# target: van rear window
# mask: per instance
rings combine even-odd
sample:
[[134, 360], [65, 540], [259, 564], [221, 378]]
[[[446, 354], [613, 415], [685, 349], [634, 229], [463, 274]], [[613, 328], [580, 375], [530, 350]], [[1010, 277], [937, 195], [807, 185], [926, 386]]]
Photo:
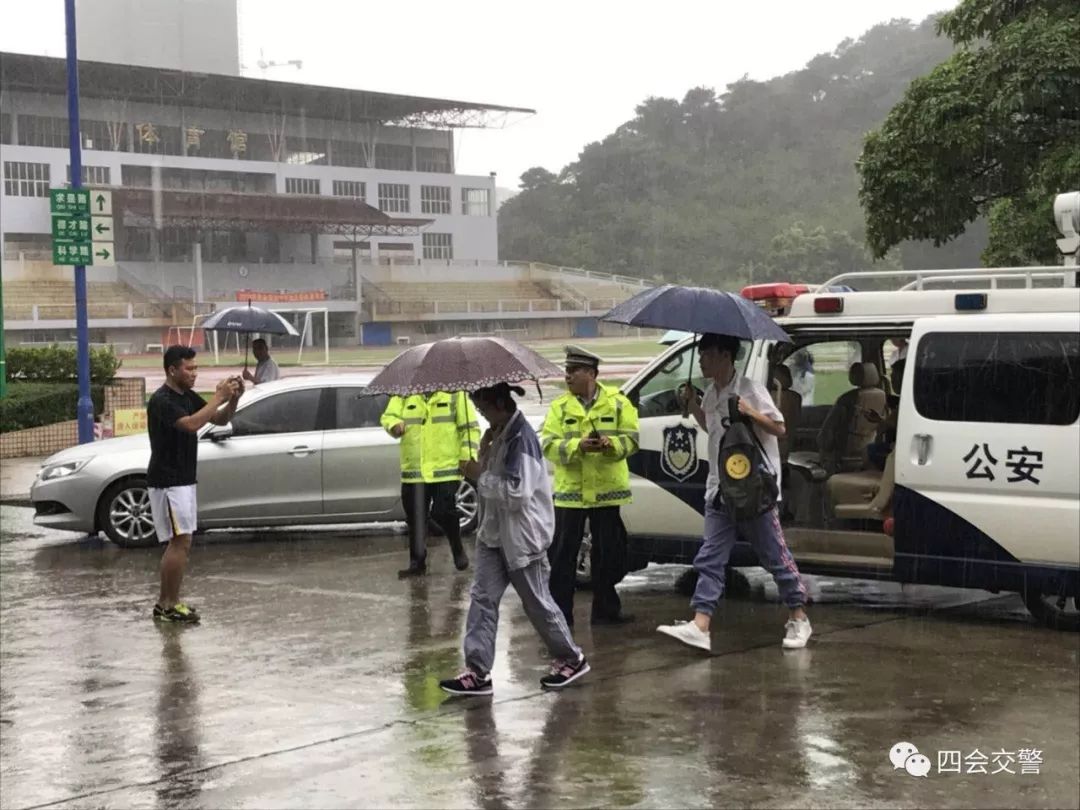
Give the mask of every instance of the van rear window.
[[1063, 425], [1075, 422], [1080, 414], [1080, 335], [1063, 333], [942, 333], [927, 333], [919, 343], [914, 381], [914, 402], [919, 413], [930, 420]]

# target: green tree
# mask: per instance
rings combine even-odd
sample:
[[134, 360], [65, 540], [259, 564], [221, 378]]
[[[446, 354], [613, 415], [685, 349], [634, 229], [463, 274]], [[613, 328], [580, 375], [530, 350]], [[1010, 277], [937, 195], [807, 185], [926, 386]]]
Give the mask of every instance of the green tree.
[[956, 53], [912, 84], [878, 130], [867, 135], [858, 168], [861, 179], [859, 196], [865, 212], [867, 241], [874, 256], [881, 256], [905, 239], [930, 240], [938, 246], [962, 234], [970, 223], [983, 216], [990, 217], [990, 245], [982, 256], [987, 263], [1052, 262], [1056, 256], [1051, 210], [1053, 193], [1080, 188], [1080, 5], [1076, 0], [962, 0], [954, 11], [942, 15], [937, 28], [957, 45]]
[[[746, 283], [752, 266], [755, 281], [768, 280], [766, 274], [785, 273], [778, 280], [796, 280], [773, 256], [773, 239], [788, 223], [801, 222], [808, 233], [821, 226], [833, 253], [823, 268], [805, 260], [806, 271], [821, 279], [858, 258], [865, 267], [870, 258], [861, 248], [849, 250], [850, 260], [838, 258], [845, 241], [861, 246], [865, 233], [855, 165], [866, 132], [878, 126], [912, 81], [949, 56], [953, 43], [936, 34], [934, 17], [919, 23], [894, 19], [813, 58], [805, 69], [761, 82], [742, 77], [719, 92], [709, 87], [691, 87], [681, 99], [651, 97], [642, 101], [631, 118], [602, 139], [585, 145], [576, 159], [556, 173], [537, 167], [522, 175], [522, 192], [501, 206], [498, 217], [500, 256], [511, 260], [535, 260], [727, 288]], [[970, 238], [958, 242], [950, 263], [975, 264], [979, 249]], [[938, 257], [920, 252], [919, 261], [933, 263]]]

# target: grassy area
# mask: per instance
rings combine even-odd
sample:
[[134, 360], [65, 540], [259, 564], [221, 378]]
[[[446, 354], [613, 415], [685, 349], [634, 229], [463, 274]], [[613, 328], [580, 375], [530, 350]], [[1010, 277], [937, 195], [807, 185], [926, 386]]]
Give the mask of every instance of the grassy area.
[[834, 403], [839, 396], [852, 388], [848, 380], [848, 375], [846, 371], [823, 371], [815, 374], [814, 405], [824, 405]]
[[[563, 347], [568, 343], [578, 344], [608, 361], [654, 357], [664, 348], [654, 340], [631, 338], [597, 338], [593, 339], [579, 339], [528, 341], [524, 343], [554, 362], [560, 362], [564, 356]], [[403, 346], [384, 347], [332, 347], [329, 353], [331, 366], [373, 366], [384, 365], [403, 351]], [[297, 362], [297, 349], [272, 348], [273, 357], [280, 367], [320, 364], [324, 356], [321, 348], [313, 347], [305, 351], [303, 365]], [[161, 363], [161, 356], [156, 353], [139, 355], [124, 355], [123, 362], [124, 368], [159, 368]], [[242, 366], [244, 354], [232, 351], [220, 353], [218, 366]], [[205, 351], [199, 354], [200, 365], [214, 366], [212, 353]], [[249, 356], [249, 364], [253, 364], [253, 359]]]

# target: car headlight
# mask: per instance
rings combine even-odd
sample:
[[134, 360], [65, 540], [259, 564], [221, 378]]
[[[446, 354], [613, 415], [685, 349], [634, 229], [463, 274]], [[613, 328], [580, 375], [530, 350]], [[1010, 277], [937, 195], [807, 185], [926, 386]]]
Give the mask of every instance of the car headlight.
[[43, 481], [54, 480], [71, 475], [79, 471], [88, 463], [90, 459], [79, 460], [46, 466], [42, 470], [39, 478]]

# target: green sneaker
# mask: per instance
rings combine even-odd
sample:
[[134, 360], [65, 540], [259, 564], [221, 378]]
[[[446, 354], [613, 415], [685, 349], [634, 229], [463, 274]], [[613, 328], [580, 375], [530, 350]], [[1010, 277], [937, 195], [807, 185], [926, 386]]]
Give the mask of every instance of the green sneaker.
[[152, 614], [154, 621], [195, 624], [199, 622], [201, 617], [195, 610], [182, 603], [179, 603], [171, 608], [164, 608], [156, 603]]

